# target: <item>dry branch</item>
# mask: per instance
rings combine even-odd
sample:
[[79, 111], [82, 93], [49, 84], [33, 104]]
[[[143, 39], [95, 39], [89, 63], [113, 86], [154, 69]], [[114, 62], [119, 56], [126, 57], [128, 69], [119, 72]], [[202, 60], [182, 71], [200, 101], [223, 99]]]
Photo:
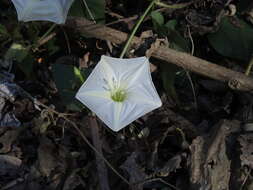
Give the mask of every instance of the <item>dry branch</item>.
[[[96, 163], [98, 172], [98, 176], [100, 185], [100, 189], [103, 190], [110, 190], [108, 178], [108, 174], [107, 169], [105, 163], [101, 157], [97, 154], [96, 155]], [[91, 131], [92, 139], [94, 147], [99, 151], [101, 155], [103, 155], [102, 148], [102, 142], [99, 132], [99, 127], [95, 117], [90, 117], [89, 119], [90, 123], [90, 127]]]
[[[221, 81], [226, 82], [230, 88], [237, 90], [248, 91], [253, 91], [253, 78], [247, 76], [242, 73], [238, 72], [232, 70], [218, 65], [204, 60], [183, 52], [176, 51], [167, 47], [161, 46], [156, 51], [152, 52], [151, 56], [158, 59], [171, 63], [198, 74], [212, 78]], [[71, 17], [67, 21], [66, 26], [72, 28], [81, 33], [83, 33], [91, 37], [94, 37], [103, 40], [107, 40], [117, 44], [121, 44], [125, 42], [128, 38], [128, 34], [102, 25], [97, 24], [93, 24], [92, 22], [83, 18]], [[135, 37], [130, 46], [135, 48], [139, 46], [142, 42], [140, 38]]]

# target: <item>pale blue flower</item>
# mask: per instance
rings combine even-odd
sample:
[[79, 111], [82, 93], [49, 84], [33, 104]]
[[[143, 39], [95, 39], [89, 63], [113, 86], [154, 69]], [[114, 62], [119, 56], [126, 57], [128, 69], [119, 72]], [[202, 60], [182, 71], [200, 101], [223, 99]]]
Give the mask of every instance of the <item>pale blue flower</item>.
[[13, 3], [16, 9], [19, 21], [26, 21], [24, 22], [31, 21], [49, 21], [54, 22], [58, 24], [64, 24], [70, 7], [74, 0], [12, 0]]

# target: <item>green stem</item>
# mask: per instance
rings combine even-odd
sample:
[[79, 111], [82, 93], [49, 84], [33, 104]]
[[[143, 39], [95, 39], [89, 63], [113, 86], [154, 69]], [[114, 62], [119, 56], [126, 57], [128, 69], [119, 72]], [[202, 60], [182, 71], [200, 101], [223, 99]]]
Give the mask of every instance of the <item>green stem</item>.
[[140, 25], [143, 21], [146, 16], [157, 0], [153, 0], [149, 5], [142, 16], [140, 18], [134, 28], [127, 42], [124, 47], [123, 51], [121, 53], [120, 58], [123, 58], [125, 54], [128, 49], [131, 42], [134, 36]]
[[247, 68], [245, 72], [245, 76], [246, 74], [248, 76], [250, 73], [253, 66], [253, 55], [252, 57]]
[[192, 2], [184, 3], [175, 4], [171, 5], [166, 4], [159, 1], [158, 0], [155, 4], [158, 6], [171, 9], [179, 9], [184, 8], [192, 4]]
[[182, 129], [178, 128], [175, 129], [178, 131], [179, 131], [184, 142], [186, 141], [185, 135]]

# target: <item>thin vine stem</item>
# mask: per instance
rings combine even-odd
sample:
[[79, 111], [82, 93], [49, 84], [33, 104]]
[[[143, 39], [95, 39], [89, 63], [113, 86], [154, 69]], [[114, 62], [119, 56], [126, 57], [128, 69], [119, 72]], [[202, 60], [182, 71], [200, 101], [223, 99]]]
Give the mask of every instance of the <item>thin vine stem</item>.
[[179, 9], [184, 8], [192, 4], [194, 2], [182, 3], [170, 5], [167, 4], [159, 1], [158, 0], [155, 4], [158, 6], [171, 9]]
[[[66, 117], [64, 113], [60, 113], [53, 109], [38, 101], [36, 101], [36, 103], [37, 105], [42, 107], [57, 115], [58, 117], [62, 118], [67, 122], [78, 132], [81, 137], [94, 152], [102, 159], [113, 172], [127, 184], [130, 185], [130, 182], [118, 172], [106, 158], [91, 144], [87, 138], [74, 122]], [[34, 100], [33, 96], [32, 99]], [[30, 95], [29, 97], [31, 97]]]
[[53, 24], [44, 34], [38, 41], [38, 42], [42, 40], [47, 36], [49, 35], [51, 31], [55, 28], [57, 24]]
[[121, 53], [120, 58], [123, 58], [129, 47], [132, 40], [140, 25], [142, 23], [146, 16], [149, 12], [157, 0], [153, 0], [149, 5], [145, 11], [136, 24], [127, 42], [124, 47], [123, 51]]

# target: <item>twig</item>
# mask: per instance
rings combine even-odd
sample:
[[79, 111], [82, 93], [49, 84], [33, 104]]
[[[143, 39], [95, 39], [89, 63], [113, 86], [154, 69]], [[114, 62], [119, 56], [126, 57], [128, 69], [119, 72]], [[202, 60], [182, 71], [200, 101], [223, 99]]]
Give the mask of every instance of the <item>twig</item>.
[[157, 181], [159, 181], [176, 190], [179, 190], [177, 187], [167, 182], [160, 178], [151, 178], [153, 179], [149, 179], [141, 182], [136, 182], [138, 183], [133, 184], [133, 186], [139, 184], [143, 184], [152, 182]]
[[253, 55], [252, 57], [245, 72], [245, 76], [246, 74], [247, 76], [250, 75], [251, 69], [252, 71], [253, 63]]
[[134, 16], [126, 18], [122, 18], [115, 21], [113, 21], [109, 23], [105, 24], [105, 26], [109, 26], [120, 22], [124, 22], [127, 23], [133, 20], [135, 20], [139, 17], [136, 15], [134, 15]]
[[8, 183], [4, 186], [0, 188], [0, 190], [6, 190], [10, 189], [14, 187], [15, 189], [15, 186], [20, 185], [22, 183], [24, 183], [25, 179], [23, 178], [18, 178]]
[[[99, 179], [100, 187], [101, 190], [110, 190], [109, 184], [108, 181], [108, 174], [106, 166], [103, 160], [96, 154], [96, 162], [98, 174]], [[102, 143], [99, 134], [99, 128], [98, 124], [96, 120], [96, 117], [92, 116], [89, 119], [91, 131], [92, 137], [92, 141], [95, 148], [99, 151], [101, 155], [103, 155], [102, 148]]]
[[34, 49], [38, 48], [43, 45], [56, 36], [56, 33], [54, 32], [50, 34], [37, 42], [36, 47]]
[[228, 6], [232, 1], [233, 0], [228, 0], [225, 5], [226, 6]]
[[252, 170], [250, 169], [249, 169], [244, 179], [242, 184], [241, 185], [240, 190], [242, 190], [246, 182], [247, 181], [250, 174]]
[[[209, 77], [213, 79], [225, 82], [229, 84], [230, 88], [237, 90], [248, 91], [253, 91], [253, 79], [247, 76], [242, 73], [238, 72], [232, 70], [204, 60], [188, 54], [171, 49], [167, 47], [162, 46], [152, 53], [152, 56], [156, 58], [176, 65], [184, 68], [188, 70], [204, 76]], [[65, 26], [72, 28], [75, 30], [90, 36], [103, 40], [107, 40], [112, 42], [116, 44], [122, 44], [128, 39], [128, 35], [126, 33], [107, 27], [98, 24], [94, 25], [92, 22], [82, 18], [73, 17], [69, 17]], [[134, 37], [130, 45], [131, 46], [137, 48], [142, 42], [140, 38]]]

